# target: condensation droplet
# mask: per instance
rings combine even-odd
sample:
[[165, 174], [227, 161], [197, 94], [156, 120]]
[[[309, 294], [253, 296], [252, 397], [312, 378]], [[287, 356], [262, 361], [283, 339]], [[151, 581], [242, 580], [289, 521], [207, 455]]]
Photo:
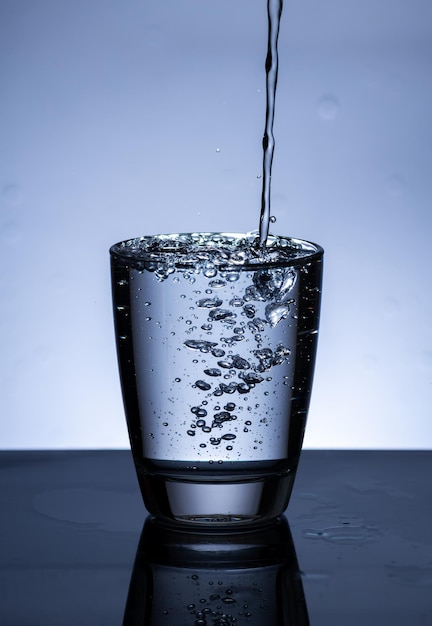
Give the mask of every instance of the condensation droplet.
[[420, 354], [418, 362], [420, 369], [425, 370], [425, 371], [432, 370], [432, 351], [424, 351], [420, 353]]
[[338, 101], [333, 95], [328, 95], [321, 98], [318, 103], [317, 109], [319, 117], [325, 121], [333, 121], [337, 117], [339, 110], [340, 105]]
[[150, 25], [147, 29], [144, 40], [147, 46], [151, 48], [161, 48], [164, 43], [164, 37], [162, 29], [159, 25]]
[[389, 177], [386, 183], [385, 189], [388, 195], [395, 198], [402, 196], [405, 192], [407, 187], [406, 183], [404, 179], [401, 175], [396, 174]]
[[399, 96], [403, 89], [403, 79], [401, 75], [397, 73], [393, 73], [388, 77], [387, 82], [387, 87], [390, 93], [395, 96]]
[[19, 240], [21, 236], [21, 232], [18, 226], [15, 222], [8, 222], [2, 226], [0, 232], [0, 236], [2, 241], [8, 244], [14, 244]]
[[2, 188], [2, 199], [5, 205], [10, 207], [14, 207], [19, 205], [22, 203], [23, 195], [22, 191], [19, 185], [13, 184], [9, 184]]
[[383, 312], [387, 315], [394, 315], [399, 309], [400, 311], [400, 304], [399, 300], [393, 297], [388, 297], [384, 299], [383, 306]]

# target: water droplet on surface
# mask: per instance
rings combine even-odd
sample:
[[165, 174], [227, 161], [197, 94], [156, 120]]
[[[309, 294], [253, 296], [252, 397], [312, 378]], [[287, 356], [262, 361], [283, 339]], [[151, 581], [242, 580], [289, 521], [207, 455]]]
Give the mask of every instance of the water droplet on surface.
[[387, 181], [385, 186], [387, 194], [392, 197], [397, 198], [395, 197], [400, 197], [406, 192], [407, 185], [403, 177], [397, 174], [396, 174], [389, 177]]
[[400, 308], [400, 301], [396, 298], [392, 297], [388, 297], [384, 299], [383, 304], [383, 312], [387, 315], [394, 315]]
[[2, 241], [8, 244], [14, 244], [18, 242], [21, 237], [21, 232], [19, 226], [14, 222], [6, 222], [2, 227], [0, 231], [0, 236]]
[[304, 537], [312, 539], [322, 539], [331, 543], [346, 544], [357, 544], [376, 539], [381, 535], [377, 528], [365, 526], [361, 526], [341, 525], [343, 526], [327, 528], [320, 530], [311, 529], [303, 531]]
[[394, 73], [389, 76], [387, 83], [387, 86], [389, 91], [392, 95], [399, 96], [403, 88], [403, 79], [401, 75], [397, 73]]
[[150, 25], [147, 29], [144, 38], [146, 45], [151, 48], [159, 48], [163, 47], [164, 43], [164, 37], [162, 29], [159, 25]]
[[419, 354], [418, 364], [420, 369], [425, 371], [432, 370], [432, 351], [424, 351]]
[[10, 207], [14, 207], [20, 205], [23, 199], [23, 195], [22, 190], [19, 185], [13, 184], [9, 184], [2, 188], [2, 199], [5, 205]]
[[319, 117], [325, 121], [332, 121], [338, 116], [340, 106], [338, 101], [335, 96], [330, 95], [322, 97], [318, 103], [317, 109]]

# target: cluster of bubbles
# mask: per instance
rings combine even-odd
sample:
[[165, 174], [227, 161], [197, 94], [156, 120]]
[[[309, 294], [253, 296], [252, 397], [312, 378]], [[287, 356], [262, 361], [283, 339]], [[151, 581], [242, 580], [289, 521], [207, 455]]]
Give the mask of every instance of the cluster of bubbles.
[[[229, 431], [229, 425], [237, 420], [237, 403], [231, 400], [216, 402], [209, 416], [209, 398], [219, 399], [223, 396], [247, 396], [256, 386], [273, 379], [268, 374], [273, 367], [288, 362], [291, 352], [290, 348], [281, 344], [272, 348], [265, 344], [266, 332], [291, 314], [291, 307], [295, 300], [290, 296], [297, 279], [297, 273], [292, 267], [257, 269], [251, 272], [252, 279], [242, 294], [238, 293], [227, 302], [228, 307], [224, 309], [224, 300], [214, 289], [227, 285], [226, 280], [218, 274], [218, 284], [206, 290], [206, 297], [197, 299], [194, 307], [205, 313], [207, 318], [200, 328], [218, 337], [220, 341], [212, 341], [201, 338], [184, 340], [184, 345], [189, 351], [206, 355], [203, 376], [194, 381], [194, 388], [206, 394], [201, 404], [190, 407], [193, 418], [187, 431], [189, 437], [195, 437], [198, 431], [208, 435], [207, 443], [201, 440], [200, 447], [225, 445], [228, 451], [232, 450], [237, 435]], [[244, 348], [253, 340], [253, 348]], [[248, 432], [249, 421], [244, 428], [244, 432]], [[260, 316], [259, 309], [263, 310], [264, 315]]]
[[[239, 602], [234, 596], [233, 589], [228, 588], [222, 593], [216, 593], [210, 594], [208, 598], [201, 598], [198, 604], [190, 603], [186, 608], [194, 619], [193, 626], [237, 626], [239, 620], [233, 614], [233, 608], [240, 617], [250, 618], [252, 614], [247, 603]], [[218, 584], [222, 584], [221, 580]], [[195, 576], [196, 580], [199, 577]]]
[[209, 285], [217, 287], [221, 281], [233, 282], [239, 279], [239, 270], [243, 267], [279, 263], [284, 263], [309, 256], [315, 249], [313, 245], [307, 246], [305, 242], [291, 238], [268, 235], [265, 246], [259, 243], [258, 230], [246, 234], [202, 233], [170, 234], [141, 237], [128, 240], [115, 245], [112, 249], [114, 256], [117, 252], [122, 260], [126, 259], [137, 269], [146, 269], [153, 272], [156, 278], [161, 281], [166, 279], [182, 266], [185, 277], [193, 283], [194, 274], [202, 272], [207, 278], [212, 279], [219, 273], [219, 278]]

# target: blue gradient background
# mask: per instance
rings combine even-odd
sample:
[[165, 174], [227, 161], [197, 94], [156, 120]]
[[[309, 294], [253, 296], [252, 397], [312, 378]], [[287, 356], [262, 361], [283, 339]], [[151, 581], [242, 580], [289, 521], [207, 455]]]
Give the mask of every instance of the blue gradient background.
[[[128, 446], [117, 369], [112, 322], [108, 247], [118, 240], [142, 234], [196, 230], [246, 231], [258, 228], [265, 102], [266, 0], [165, 0], [161, 2], [97, 0], [3, 0], [0, 5], [0, 220], [1, 288], [0, 448], [106, 448]], [[319, 355], [305, 446], [339, 448], [432, 448], [432, 307], [430, 257], [432, 178], [432, 3], [425, 0], [293, 0], [285, 3], [280, 39], [280, 71], [275, 125], [276, 147], [272, 188], [276, 232], [317, 241], [327, 250]]]

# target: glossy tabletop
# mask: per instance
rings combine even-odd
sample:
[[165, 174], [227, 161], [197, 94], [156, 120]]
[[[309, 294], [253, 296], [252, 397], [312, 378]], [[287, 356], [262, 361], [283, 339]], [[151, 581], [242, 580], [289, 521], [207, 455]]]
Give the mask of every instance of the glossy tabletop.
[[[261, 624], [265, 626], [351, 626], [364, 625], [420, 626], [432, 624], [432, 451], [307, 451], [303, 452], [294, 490], [286, 515], [289, 524], [267, 529], [255, 535], [204, 539], [197, 548], [195, 538], [149, 528], [141, 535], [147, 514], [141, 500], [129, 451], [9, 451], [0, 453], [0, 622], [3, 626], [113, 626], [161, 626], [237, 626]], [[227, 544], [235, 556], [227, 559]]]

